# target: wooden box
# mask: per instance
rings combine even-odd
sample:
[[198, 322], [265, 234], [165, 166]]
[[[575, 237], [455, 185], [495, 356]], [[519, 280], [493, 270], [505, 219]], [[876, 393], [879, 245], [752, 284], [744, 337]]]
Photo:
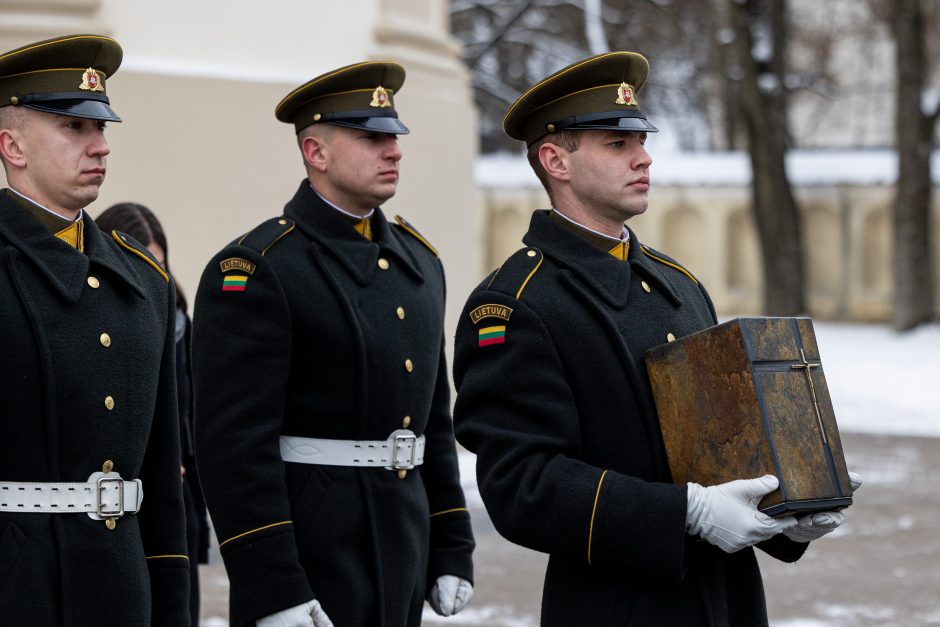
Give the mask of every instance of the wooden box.
[[772, 474], [780, 479], [780, 488], [760, 501], [759, 510], [773, 516], [841, 509], [852, 504], [851, 489], [838, 430], [820, 359], [811, 319], [755, 317], [736, 319], [646, 351], [646, 362], [672, 475], [676, 483], [694, 482], [709, 485]]

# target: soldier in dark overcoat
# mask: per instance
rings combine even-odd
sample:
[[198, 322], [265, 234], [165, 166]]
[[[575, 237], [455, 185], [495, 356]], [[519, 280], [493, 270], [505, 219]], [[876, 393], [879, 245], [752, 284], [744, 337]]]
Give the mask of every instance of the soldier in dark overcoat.
[[617, 51], [580, 62], [545, 79], [522, 96], [505, 117], [508, 135], [527, 142], [530, 162], [548, 190], [553, 210], [534, 212], [524, 245], [472, 293], [459, 320], [455, 347], [456, 431], [459, 441], [476, 454], [480, 491], [496, 529], [510, 541], [550, 554], [542, 599], [542, 625], [651, 626], [756, 626], [768, 624], [761, 580], [752, 545], [788, 563], [799, 559], [807, 545], [780, 534], [797, 523], [791, 518], [773, 519], [755, 510], [758, 499], [777, 485], [776, 477], [745, 479], [714, 487], [672, 484], [644, 360], [645, 350], [716, 324], [715, 310], [703, 285], [678, 262], [642, 244], [623, 221], [646, 210], [650, 159], [644, 148], [646, 133], [654, 131], [635, 99], [649, 72], [645, 57]]
[[472, 535], [465, 500], [460, 487], [450, 411], [448, 375], [444, 354], [444, 273], [435, 249], [402, 218], [388, 219], [378, 207], [395, 193], [401, 152], [396, 135], [408, 132], [392, 107], [405, 74], [397, 63], [356, 64], [318, 77], [289, 94], [276, 108], [277, 118], [294, 124], [308, 174], [279, 217], [269, 219], [212, 258], [202, 277], [195, 308], [193, 357], [197, 456], [207, 501], [231, 584], [230, 603], [232, 625], [308, 625], [346, 627], [405, 627], [419, 624], [425, 598], [442, 615], [458, 612], [472, 593]]
[[121, 121], [111, 109], [104, 88], [122, 61], [120, 44], [105, 36], [78, 35], [40, 42], [0, 55], [0, 152], [10, 188], [0, 191], [0, 502], [0, 624], [39, 626], [135, 625], [188, 626], [188, 567], [183, 520], [174, 364], [174, 290], [165, 272], [142, 245], [121, 233], [102, 233], [85, 210], [105, 178], [108, 148], [103, 132], [106, 121]]

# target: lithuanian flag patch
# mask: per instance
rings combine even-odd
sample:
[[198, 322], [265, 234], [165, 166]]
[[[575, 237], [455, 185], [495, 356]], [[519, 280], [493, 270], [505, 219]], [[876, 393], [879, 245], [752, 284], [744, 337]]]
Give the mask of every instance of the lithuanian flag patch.
[[222, 292], [228, 292], [232, 291], [237, 292], [242, 292], [246, 290], [247, 281], [249, 277], [246, 275], [227, 275], [223, 277]]
[[478, 343], [478, 347], [482, 347], [492, 345], [505, 343], [506, 326], [504, 325], [479, 328]]

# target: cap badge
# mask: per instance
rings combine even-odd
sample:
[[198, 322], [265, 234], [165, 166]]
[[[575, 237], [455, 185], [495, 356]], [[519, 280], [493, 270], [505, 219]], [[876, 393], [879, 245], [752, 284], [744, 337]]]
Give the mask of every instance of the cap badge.
[[629, 105], [638, 106], [637, 100], [635, 98], [633, 86], [626, 83], [622, 82], [617, 90], [618, 96], [614, 104], [625, 105]]
[[370, 104], [371, 107], [376, 107], [383, 108], [392, 106], [389, 96], [389, 92], [382, 86], [378, 86], [372, 93], [372, 100]]
[[82, 74], [82, 83], [78, 86], [82, 90], [104, 92], [104, 87], [97, 71], [90, 67]]

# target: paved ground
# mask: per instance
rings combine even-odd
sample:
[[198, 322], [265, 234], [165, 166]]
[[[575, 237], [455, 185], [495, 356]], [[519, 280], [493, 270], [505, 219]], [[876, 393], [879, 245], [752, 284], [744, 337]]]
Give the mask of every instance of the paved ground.
[[[843, 441], [849, 467], [863, 475], [864, 483], [842, 529], [815, 544], [802, 560], [792, 566], [761, 558], [772, 626], [779, 627], [908, 627], [940, 625], [940, 443], [939, 439], [843, 434]], [[456, 618], [443, 620], [427, 612], [425, 624], [461, 626], [521, 627], [537, 625], [544, 556], [506, 542], [496, 534], [481, 507], [472, 510], [478, 546], [475, 556], [477, 576], [476, 596], [470, 606]], [[227, 581], [216, 551], [213, 564], [203, 568], [203, 626], [221, 627], [227, 624]]]

